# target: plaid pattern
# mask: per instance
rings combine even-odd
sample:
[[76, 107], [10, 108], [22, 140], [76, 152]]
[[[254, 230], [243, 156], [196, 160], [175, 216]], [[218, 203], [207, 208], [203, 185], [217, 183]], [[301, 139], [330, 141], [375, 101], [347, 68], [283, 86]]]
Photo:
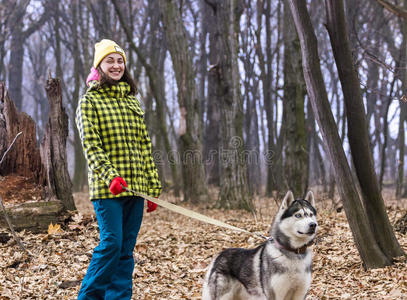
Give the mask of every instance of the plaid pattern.
[[80, 100], [76, 112], [76, 121], [85, 155], [89, 168], [88, 176], [90, 195], [90, 199], [101, 199], [128, 196], [133, 194], [128, 191], [115, 196], [109, 190], [110, 183], [115, 177], [120, 176], [125, 180], [129, 188], [137, 192], [143, 193], [153, 197], [159, 197], [161, 190], [161, 186], [156, 167], [152, 158], [151, 143], [143, 118], [144, 113], [137, 98], [129, 94], [130, 86], [124, 81], [113, 87], [104, 86], [100, 87], [98, 82], [91, 82], [91, 86]]

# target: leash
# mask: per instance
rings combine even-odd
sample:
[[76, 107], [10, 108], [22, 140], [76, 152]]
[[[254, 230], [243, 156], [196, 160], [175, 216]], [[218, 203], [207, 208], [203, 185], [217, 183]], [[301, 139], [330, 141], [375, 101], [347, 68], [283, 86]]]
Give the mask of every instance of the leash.
[[202, 222], [225, 228], [244, 233], [248, 234], [255, 237], [263, 239], [268, 240], [269, 238], [261, 234], [256, 233], [245, 230], [223, 222], [204, 215], [196, 212], [174, 204], [167, 201], [161, 200], [158, 198], [154, 198], [132, 190], [126, 187], [122, 186], [125, 190], [152, 202], [169, 210], [188, 217], [198, 220]]

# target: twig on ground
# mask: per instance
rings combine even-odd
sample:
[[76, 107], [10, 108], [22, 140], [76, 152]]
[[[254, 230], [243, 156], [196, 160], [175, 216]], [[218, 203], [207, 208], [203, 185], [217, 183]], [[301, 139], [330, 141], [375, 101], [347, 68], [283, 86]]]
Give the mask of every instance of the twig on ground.
[[[31, 256], [32, 256], [32, 253], [25, 248], [21, 240], [16, 233], [12, 225], [12, 224], [7, 215], [7, 213], [3, 203], [2, 197], [0, 195], [0, 205], [3, 211], [5, 219], [12, 233], [15, 240], [22, 250]], [[0, 161], [0, 166], [3, 161], [6, 155], [14, 144], [17, 139], [22, 133], [23, 132], [19, 132], [14, 139], [11, 144], [8, 148], [3, 155], [1, 160]]]
[[1, 196], [0, 197], [0, 205], [3, 211], [4, 215], [5, 218], [7, 222], [15, 240], [22, 250], [31, 256], [32, 256], [32, 253], [26, 249], [21, 240], [16, 233], [7, 215], [6, 210], [3, 204], [3, 202]]

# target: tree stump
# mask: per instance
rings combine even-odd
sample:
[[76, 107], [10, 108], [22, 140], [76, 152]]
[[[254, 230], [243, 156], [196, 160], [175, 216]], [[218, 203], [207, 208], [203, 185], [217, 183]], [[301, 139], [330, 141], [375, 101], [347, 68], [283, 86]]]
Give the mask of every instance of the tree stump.
[[22, 132], [22, 136], [17, 141], [7, 154], [0, 168], [0, 175], [5, 176], [11, 174], [15, 174], [33, 179], [38, 184], [43, 185], [45, 178], [44, 171], [41, 162], [40, 152], [37, 146], [36, 131], [36, 123], [25, 113], [19, 113], [14, 103], [10, 99], [4, 82], [0, 82], [0, 155], [2, 156], [18, 132]]
[[75, 206], [72, 194], [72, 185], [67, 168], [66, 141], [68, 134], [68, 117], [62, 105], [62, 94], [61, 83], [59, 79], [49, 78], [45, 87], [49, 103], [49, 119], [46, 128], [44, 139], [41, 144], [41, 157], [47, 177], [47, 191], [50, 195], [54, 195], [57, 199], [61, 200], [66, 210], [75, 210]]

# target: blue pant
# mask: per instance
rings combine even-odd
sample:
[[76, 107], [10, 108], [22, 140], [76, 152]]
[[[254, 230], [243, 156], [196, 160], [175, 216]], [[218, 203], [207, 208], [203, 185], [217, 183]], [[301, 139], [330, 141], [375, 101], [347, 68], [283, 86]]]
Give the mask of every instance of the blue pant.
[[94, 250], [92, 258], [86, 274], [82, 282], [81, 288], [78, 295], [78, 300], [89, 300], [100, 299], [113, 300], [118, 299], [122, 300], [127, 299], [131, 299], [132, 291], [132, 275], [134, 267], [133, 251], [142, 220], [143, 215], [144, 199], [139, 197], [134, 197], [130, 196], [111, 199], [92, 200], [92, 202], [95, 210], [100, 232], [100, 243]]

